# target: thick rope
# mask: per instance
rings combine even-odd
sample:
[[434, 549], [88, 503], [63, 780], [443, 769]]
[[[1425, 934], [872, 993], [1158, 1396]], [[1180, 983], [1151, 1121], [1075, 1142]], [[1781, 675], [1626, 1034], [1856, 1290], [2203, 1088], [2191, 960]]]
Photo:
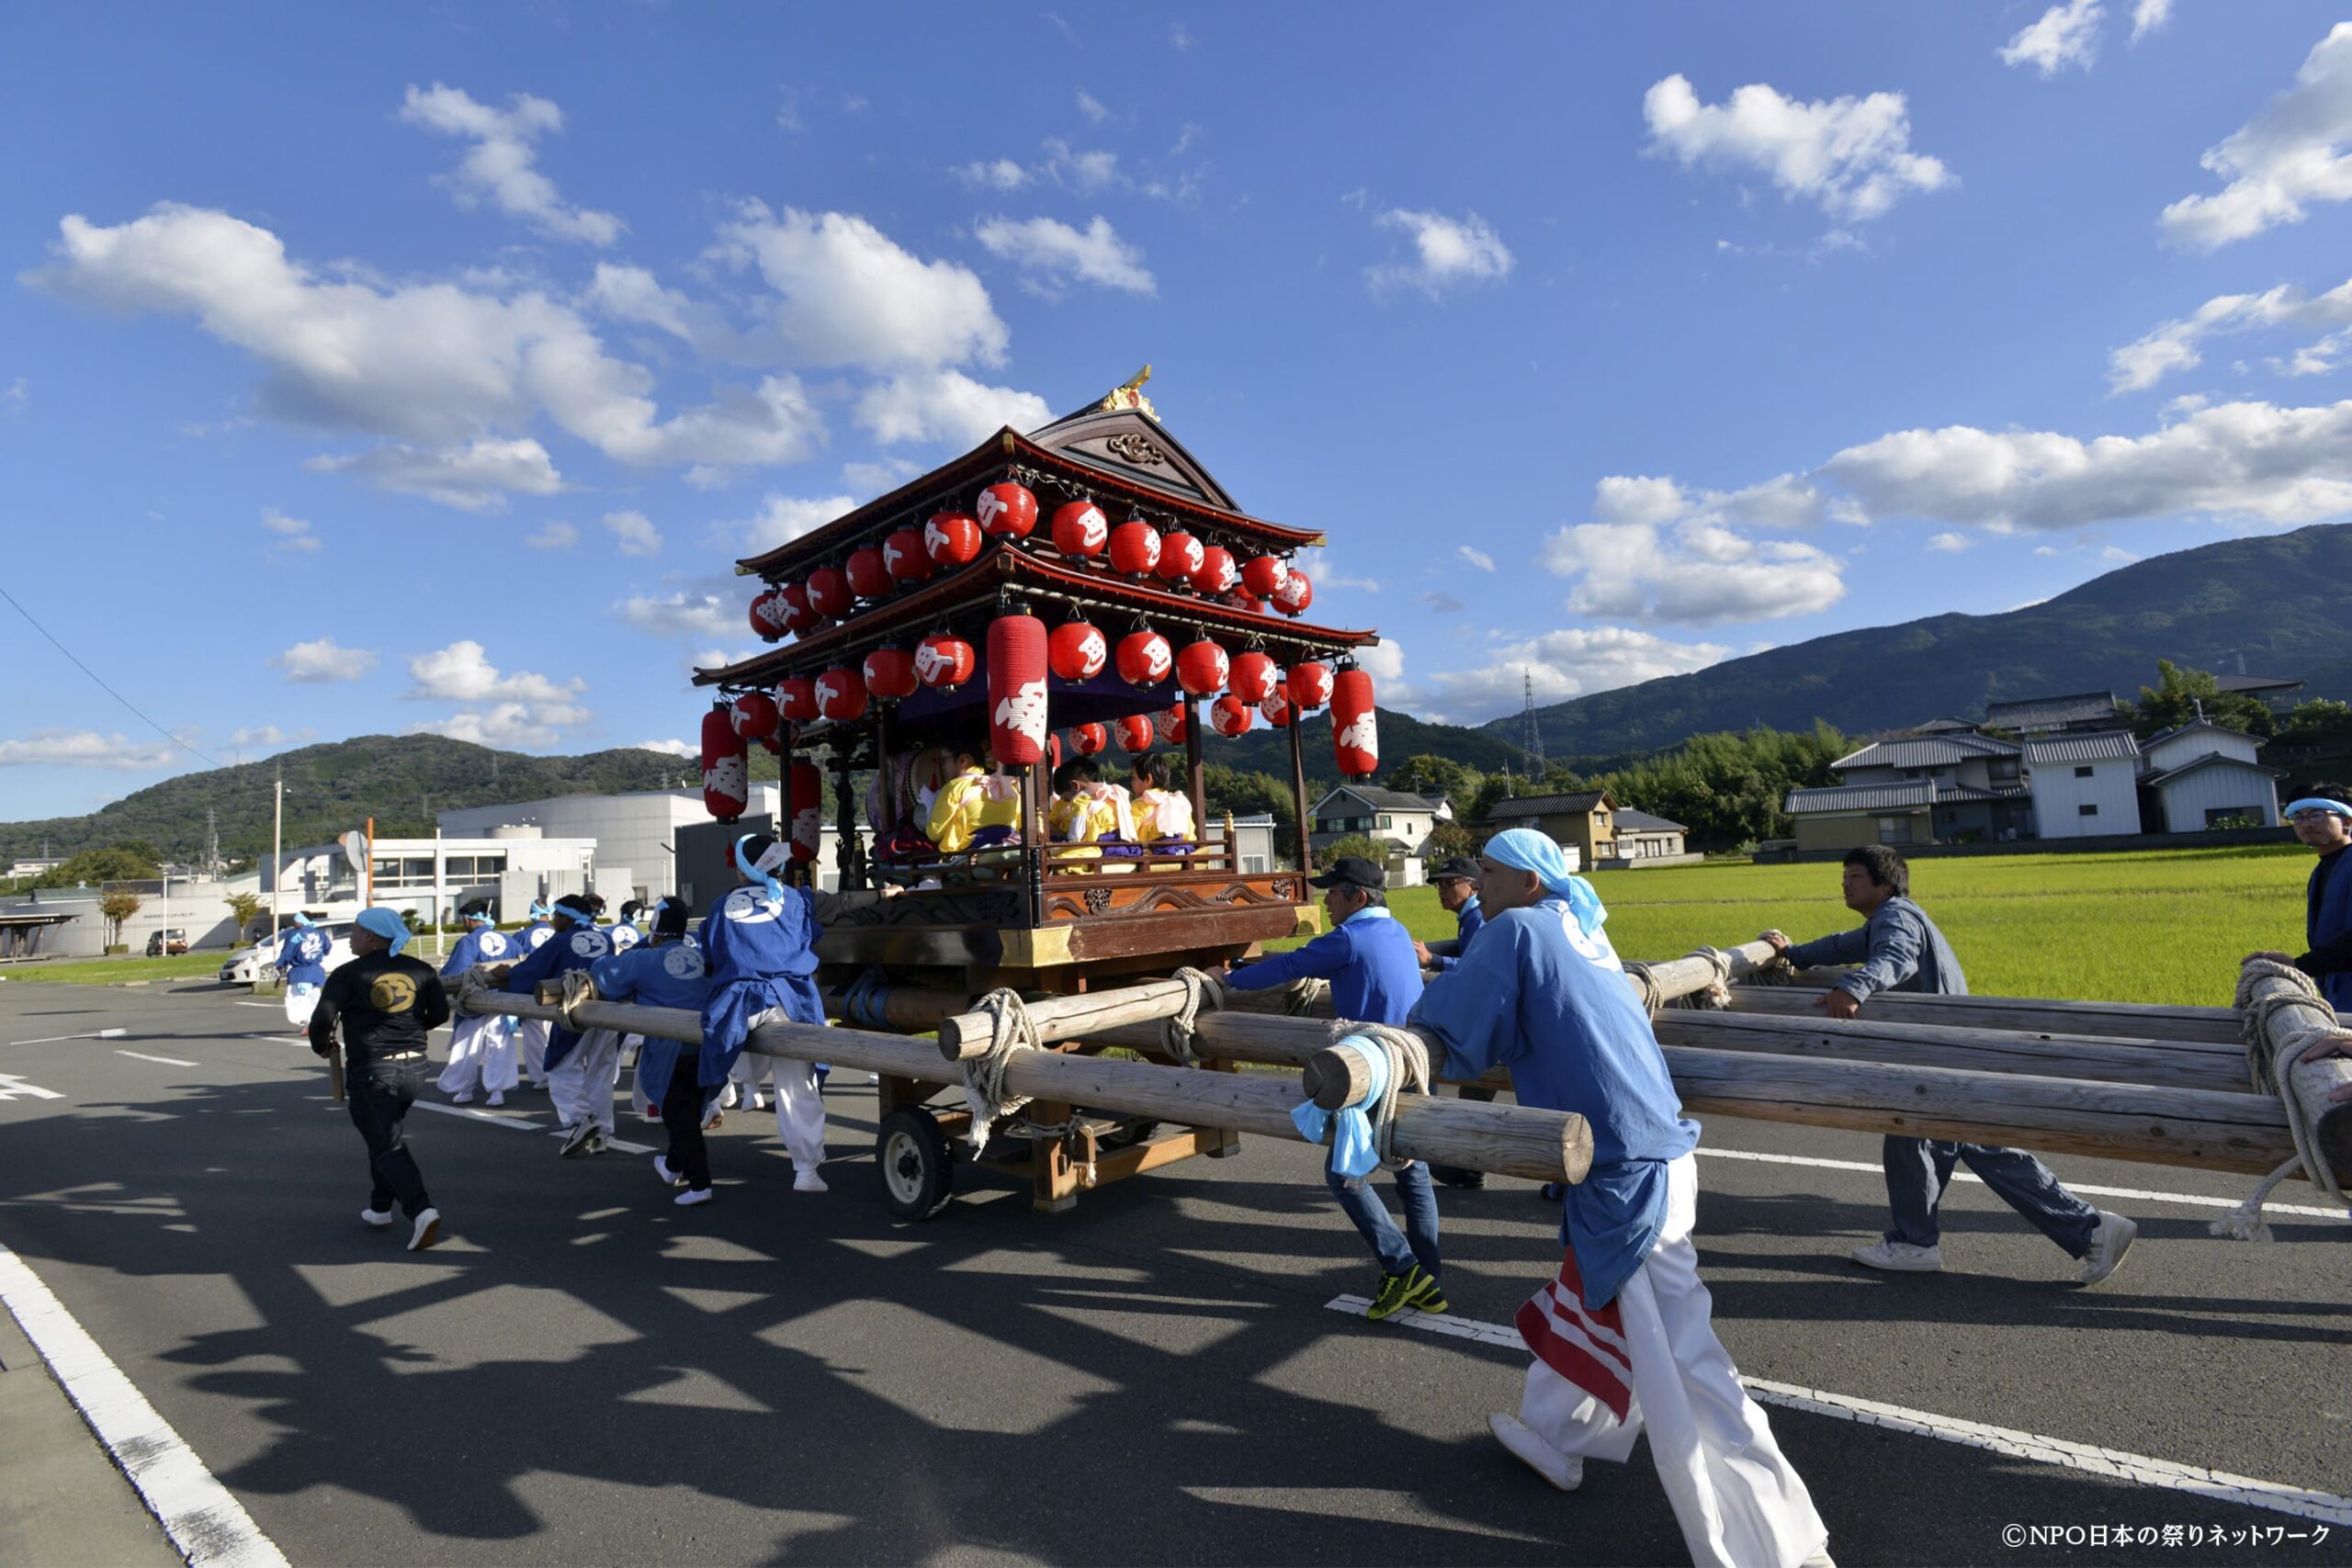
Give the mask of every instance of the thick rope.
[[[2277, 1185], [2299, 1172], [2341, 1206], [2348, 1201], [2329, 1163], [2312, 1140], [2323, 1106], [2305, 1107], [2294, 1080], [2294, 1068], [2312, 1049], [2339, 1036], [2341, 1030], [2308, 1037], [2289, 1047], [2272, 1050], [2268, 1030], [2274, 1015], [2290, 1007], [2306, 1006], [2324, 1011], [2334, 1025], [2336, 1016], [2308, 975], [2273, 960], [2253, 960], [2242, 966], [2234, 1004], [2241, 1011], [2241, 1039], [2245, 1050], [2250, 1085], [2255, 1093], [2277, 1093], [2285, 1111], [2296, 1154], [2263, 1179], [2250, 1198], [2208, 1226], [2210, 1234], [2233, 1239], [2267, 1241], [2273, 1237], [2261, 1212]], [[2281, 980], [2292, 987], [2291, 993], [2254, 998], [2255, 985], [2263, 980]]]
[[1185, 986], [1185, 997], [1177, 1013], [1160, 1021], [1163, 1047], [1182, 1066], [1199, 1067], [1202, 1064], [1194, 1046], [1198, 1017], [1202, 1012], [1220, 1010], [1224, 1004], [1224, 987], [1215, 977], [1199, 969], [1189, 966], [1180, 968], [1172, 977]]
[[1635, 988], [1645, 1014], [1655, 1020], [1663, 1003], [1659, 987], [1653, 978], [1650, 964], [1636, 961], [1622, 961], [1622, 966], [1627, 977]]
[[[1373, 1132], [1375, 1151], [1384, 1168], [1395, 1170], [1411, 1162], [1396, 1157], [1394, 1146], [1395, 1107], [1399, 1092], [1429, 1093], [1431, 1080], [1428, 1043], [1409, 1028], [1342, 1020], [1332, 1022], [1329, 1038], [1334, 1044], [1351, 1037], [1366, 1040], [1379, 1046], [1386, 1055], [1388, 1070], [1384, 1090], [1375, 1102], [1363, 1108]], [[1351, 1185], [1361, 1186], [1361, 1179], [1351, 1179]]]
[[593, 1027], [575, 1019], [574, 1009], [582, 1003], [596, 1001], [598, 997], [589, 975], [585, 969], [564, 971], [560, 976], [561, 994], [557, 1004], [561, 1015], [563, 1027], [575, 1033], [583, 1033]]
[[1018, 992], [1000, 987], [979, 998], [973, 1010], [991, 1019], [987, 1052], [964, 1063], [964, 1091], [973, 1120], [968, 1137], [975, 1153], [985, 1146], [993, 1122], [1017, 1114], [1029, 1101], [1029, 1097], [1010, 1093], [1004, 1085], [1012, 1057], [1020, 1051], [1042, 1049], [1037, 1029]]
[[1303, 977], [1291, 983], [1282, 993], [1284, 1013], [1290, 1016], [1307, 1017], [1316, 1016], [1329, 1002], [1329, 982], [1321, 979]]
[[1665, 1004], [1687, 1010], [1718, 1010], [1729, 1009], [1731, 1002], [1729, 982], [1732, 970], [1732, 954], [1727, 951], [1711, 947], [1701, 947], [1685, 955], [1686, 959], [1698, 959], [1707, 962], [1712, 971], [1712, 977], [1705, 986]]

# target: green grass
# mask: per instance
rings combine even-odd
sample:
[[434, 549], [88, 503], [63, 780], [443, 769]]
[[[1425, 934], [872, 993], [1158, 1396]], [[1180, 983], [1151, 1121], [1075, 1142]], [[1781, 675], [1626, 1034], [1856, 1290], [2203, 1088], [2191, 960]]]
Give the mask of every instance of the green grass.
[[[1944, 931], [1978, 994], [2199, 1005], [2228, 1005], [2242, 956], [2259, 948], [2301, 951], [2309, 852], [2281, 848], [1923, 859], [1911, 864], [1912, 893]], [[1839, 896], [1840, 866], [1833, 863], [1761, 866], [1740, 863], [1598, 873], [1592, 879], [1610, 912], [1608, 929], [1618, 951], [1627, 958], [1668, 959], [1702, 945], [1730, 945], [1777, 927], [1801, 942], [1857, 923]], [[1453, 935], [1453, 922], [1429, 887], [1393, 895], [1392, 907], [1416, 936], [1426, 940]]]
[[98, 985], [137, 980], [214, 978], [227, 955], [223, 951], [209, 951], [164, 958], [118, 958], [65, 962], [46, 962], [0, 966], [0, 976], [13, 982], [28, 982]]

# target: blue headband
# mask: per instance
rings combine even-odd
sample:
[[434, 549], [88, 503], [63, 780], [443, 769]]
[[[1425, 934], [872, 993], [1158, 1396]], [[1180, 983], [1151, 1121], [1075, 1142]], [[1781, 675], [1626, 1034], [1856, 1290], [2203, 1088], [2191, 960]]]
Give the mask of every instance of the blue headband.
[[1500, 863], [1534, 874], [1548, 892], [1566, 899], [1585, 935], [1591, 936], [1607, 920], [1606, 911], [1589, 882], [1571, 872], [1561, 846], [1550, 838], [1532, 829], [1511, 829], [1497, 834], [1487, 840], [1481, 852]]
[[2293, 801], [2285, 807], [2284, 816], [2289, 818], [2301, 811], [2311, 809], [2322, 810], [2346, 818], [2352, 818], [2352, 804], [2326, 797], [2306, 797]]
[[293, 922], [298, 929], [309, 929], [313, 927], [315, 923], [304, 913], [297, 910], [292, 917]]
[[411, 933], [400, 914], [388, 907], [372, 907], [359, 913], [356, 922], [358, 927], [386, 939], [392, 955], [398, 956], [410, 940]]
[[487, 910], [475, 910], [464, 914], [463, 919], [468, 923], [495, 924], [494, 919]]
[[751, 861], [745, 852], [745, 847], [757, 834], [747, 834], [739, 838], [734, 847], [734, 858], [742, 874], [762, 883], [772, 899], [782, 899], [784, 890], [780, 880], [770, 872], [762, 870]]
[[548, 906], [541, 901], [534, 899], [529, 908], [529, 914], [535, 918], [548, 918], [552, 912]]

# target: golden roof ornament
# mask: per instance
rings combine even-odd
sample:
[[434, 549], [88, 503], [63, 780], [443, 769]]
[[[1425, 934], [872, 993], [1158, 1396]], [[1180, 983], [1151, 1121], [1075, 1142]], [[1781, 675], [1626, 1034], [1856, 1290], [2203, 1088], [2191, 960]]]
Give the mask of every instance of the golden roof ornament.
[[1150, 400], [1140, 389], [1152, 378], [1152, 367], [1148, 362], [1136, 375], [1106, 395], [1098, 406], [1102, 412], [1137, 411], [1157, 422], [1157, 412]]

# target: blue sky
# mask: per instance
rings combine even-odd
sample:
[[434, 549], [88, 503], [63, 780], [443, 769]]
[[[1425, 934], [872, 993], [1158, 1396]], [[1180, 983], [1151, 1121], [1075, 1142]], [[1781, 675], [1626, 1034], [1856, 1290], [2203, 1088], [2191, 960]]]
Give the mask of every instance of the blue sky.
[[2352, 342], [2352, 31], [2318, 6], [2069, 0], [2056, 6], [1009, 7], [54, 7], [17, 17], [0, 72], [0, 583], [176, 741], [146, 728], [0, 604], [0, 818], [76, 812], [180, 770], [315, 739], [424, 728], [541, 751], [690, 739], [703, 705], [684, 681], [695, 657], [752, 648], [732, 558], [813, 525], [992, 431], [1082, 405], [1150, 360], [1160, 416], [1258, 515], [1326, 529], [1316, 618], [1377, 628], [1384, 703], [1469, 722], [1516, 708], [1523, 670], [1550, 701], [1842, 628], [2046, 598], [2130, 558], [2352, 513], [2352, 414], [2335, 363]]

